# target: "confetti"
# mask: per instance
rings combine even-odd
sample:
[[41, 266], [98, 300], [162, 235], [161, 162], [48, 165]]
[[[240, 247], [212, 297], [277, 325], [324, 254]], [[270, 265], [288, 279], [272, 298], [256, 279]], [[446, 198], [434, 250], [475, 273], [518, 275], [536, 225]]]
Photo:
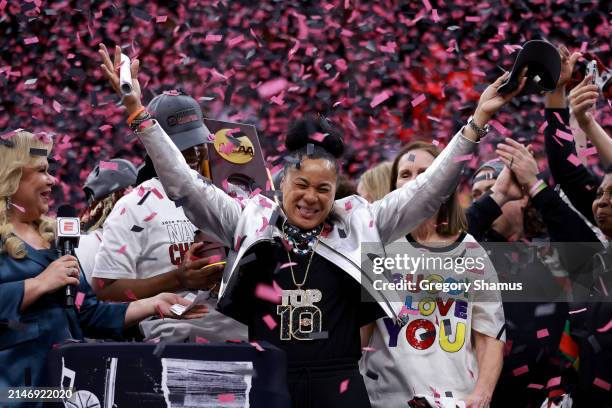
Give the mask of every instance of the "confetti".
[[259, 351], [262, 352], [266, 350], [256, 341], [252, 341], [248, 343], [250, 344], [254, 347]]
[[538, 339], [548, 337], [549, 335], [549, 333], [547, 329], [545, 328], [537, 331], [537, 335], [536, 333]]
[[274, 330], [275, 326], [276, 328], [278, 324], [270, 314], [268, 314], [264, 316], [263, 315], [262, 319], [266, 325], [270, 330]]
[[560, 138], [571, 142], [574, 140], [573, 134], [565, 132], [560, 129], [557, 129], [555, 135]]
[[577, 167], [581, 165], [582, 164], [578, 158], [573, 153], [569, 155], [568, 154], [567, 161], [569, 162], [575, 166]]
[[262, 283], [258, 283], [255, 289], [255, 297], [274, 304], [279, 304], [281, 300], [281, 296], [282, 292], [277, 290], [272, 286], [267, 285]]
[[227, 393], [223, 394], [219, 394], [217, 398], [219, 402], [228, 403], [236, 401], [234, 400], [236, 399], [234, 394], [232, 393]]
[[387, 91], [383, 91], [375, 96], [372, 100], [370, 104], [370, 108], [374, 108], [382, 103], [387, 100], [391, 96]]
[[457, 163], [471, 160], [474, 156], [473, 154], [468, 154], [459, 156], [453, 158], [453, 163]]
[[349, 379], [344, 379], [340, 384], [339, 390], [340, 394], [341, 394], [347, 391], [348, 389], [349, 383]]
[[37, 36], [33, 36], [33, 37], [24, 38], [24, 43], [25, 45], [29, 45], [39, 43], [39, 40]]
[[152, 220], [156, 217], [157, 213], [158, 212], [153, 212], [145, 218], [144, 219], [143, 221], [146, 222], [148, 222]]
[[530, 383], [527, 387], [527, 388], [536, 389], [540, 390], [545, 388], [544, 385], [532, 383]]
[[79, 312], [82, 305], [85, 298], [85, 293], [78, 291], [80, 292], [77, 292], [74, 303], [78, 311], [79, 309]]
[[611, 328], [612, 330], [612, 320], [610, 320], [607, 324], [597, 329], [597, 330], [599, 333], [603, 333], [609, 331]]
[[144, 228], [137, 225], [133, 225], [131, 229], [132, 232], [140, 232], [144, 230]]
[[546, 388], [549, 388], [554, 387], [560, 385], [561, 381], [561, 377], [559, 376], [560, 377], [555, 377], [550, 379], [547, 384]]
[[195, 338], [195, 342], [199, 344], [205, 344], [210, 343], [210, 341], [204, 337], [196, 336]]
[[519, 376], [529, 372], [529, 369], [527, 365], [523, 365], [523, 366], [517, 368], [512, 371], [513, 375], [515, 376]]
[[597, 377], [596, 377], [593, 382], [594, 385], [607, 391], [610, 391], [612, 386], [609, 382], [603, 380]]
[[122, 254], [126, 251], [127, 245], [124, 244], [124, 245], [120, 247], [117, 251], [118, 253]]
[[413, 107], [415, 107], [420, 104], [426, 100], [426, 98], [424, 94], [420, 94], [411, 101], [412, 108]]
[[133, 301], [139, 300], [138, 299], [137, 297], [131, 289], [126, 289], [124, 292], [127, 298]]

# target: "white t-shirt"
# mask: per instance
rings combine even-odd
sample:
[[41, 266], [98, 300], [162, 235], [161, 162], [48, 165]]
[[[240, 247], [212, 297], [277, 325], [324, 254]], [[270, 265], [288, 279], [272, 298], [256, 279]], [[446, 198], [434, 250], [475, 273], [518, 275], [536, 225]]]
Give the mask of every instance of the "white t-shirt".
[[75, 252], [80, 264], [85, 277], [90, 286], [92, 286], [91, 280], [95, 262], [95, 258], [102, 239], [102, 231], [100, 228], [96, 230], [80, 236], [78, 248], [75, 248]]
[[387, 258], [406, 251], [412, 256], [433, 256], [443, 259], [472, 258], [474, 263], [481, 259], [479, 266], [458, 274], [458, 269], [449, 271], [435, 266], [426, 270], [420, 269], [414, 274], [403, 272], [415, 285], [414, 291], [406, 291], [405, 303], [396, 302], [394, 306], [398, 315], [403, 315], [405, 324], [401, 327], [388, 318], [378, 319], [369, 345], [374, 351], [364, 351], [360, 366], [373, 408], [383, 408], [407, 406], [407, 402], [416, 396], [426, 397], [440, 406], [454, 406], [472, 392], [478, 377], [477, 358], [471, 334], [472, 330], [505, 341], [505, 335], [501, 333], [505, 322], [502, 304], [498, 292], [493, 291], [453, 290], [445, 293], [420, 289], [419, 281], [454, 282], [472, 282], [472, 287], [475, 280], [497, 283], [497, 275], [483, 248], [478, 245], [472, 236], [464, 234], [453, 244], [444, 248], [426, 249], [414, 242], [399, 240], [387, 247]]
[[[182, 262], [194, 239], [194, 233], [197, 229], [188, 219], [181, 207], [177, 208], [174, 202], [168, 199], [161, 183], [156, 177], [144, 182], [118, 201], [104, 223], [101, 243], [95, 259], [95, 266], [92, 276], [97, 278], [118, 279], [144, 279], [166, 273], [177, 268]], [[215, 311], [217, 299], [211, 297], [208, 302], [209, 313], [201, 319], [187, 321], [199, 328], [195, 331], [198, 336], [204, 337], [210, 341], [223, 341], [227, 339], [247, 340], [247, 328], [240, 323]], [[158, 319], [152, 325], [150, 321], [140, 327], [146, 334], [155, 337], [160, 333], [172, 337], [171, 325], [176, 324], [176, 319]], [[181, 326], [188, 322], [181, 319]], [[178, 293], [184, 296], [187, 292], [182, 291]]]

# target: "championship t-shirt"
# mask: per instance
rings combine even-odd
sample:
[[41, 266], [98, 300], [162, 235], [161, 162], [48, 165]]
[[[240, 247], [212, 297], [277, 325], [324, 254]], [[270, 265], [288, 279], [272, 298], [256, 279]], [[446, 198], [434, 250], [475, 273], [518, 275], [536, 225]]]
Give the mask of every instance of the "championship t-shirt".
[[[174, 270], [180, 266], [194, 239], [194, 234], [197, 229], [188, 219], [183, 210], [167, 197], [161, 183], [156, 177], [144, 182], [118, 201], [104, 223], [101, 243], [95, 259], [93, 277], [111, 279], [145, 279]], [[207, 301], [209, 311], [203, 318], [185, 321], [181, 319], [181, 327], [177, 326], [177, 321], [169, 318], [142, 322], [141, 329], [146, 338], [163, 336], [172, 339], [181, 340], [176, 336], [183, 336], [185, 324], [196, 326], [191, 332], [210, 341], [224, 341], [230, 339], [247, 340], [247, 327], [217, 312], [216, 308], [217, 298], [211, 295]], [[182, 291], [178, 293], [183, 296], [189, 292]], [[177, 331], [173, 334], [175, 327]]]
[[[494, 290], [472, 291], [475, 281], [497, 283], [496, 273], [483, 248], [478, 245], [472, 236], [464, 233], [451, 245], [439, 248], [429, 248], [416, 243], [409, 234], [401, 245], [413, 256], [430, 256], [459, 265], [456, 259], [473, 259], [471, 269], [458, 273], [461, 269], [420, 269], [411, 274], [405, 274], [403, 278], [415, 284], [410, 290], [406, 290], [405, 302], [394, 305], [401, 322], [396, 322], [386, 317], [378, 320], [369, 345], [373, 349], [363, 354], [360, 366], [373, 407], [392, 407], [407, 406], [407, 402], [416, 396], [426, 397], [442, 406], [449, 401], [452, 407], [471, 393], [479, 376], [476, 352], [472, 337], [472, 330], [505, 341], [503, 329], [505, 323], [503, 309], [498, 292]], [[447, 283], [472, 282], [470, 289], [457, 287], [446, 291], [433, 289], [420, 285], [421, 281]]]
[[[278, 237], [272, 242], [260, 242], [249, 250], [242, 259], [238, 280], [231, 296], [231, 307], [221, 311], [245, 323], [249, 328], [249, 338], [253, 340], [264, 340], [286, 351], [289, 366], [299, 366], [302, 361], [311, 364], [325, 364], [331, 361], [346, 360], [357, 362], [360, 357], [360, 327], [386, 315], [376, 302], [362, 302], [361, 285], [338, 266], [317, 254], [297, 255], [291, 252], [291, 261]], [[263, 288], [271, 289], [275, 284], [282, 296], [278, 305], [266, 294]]]

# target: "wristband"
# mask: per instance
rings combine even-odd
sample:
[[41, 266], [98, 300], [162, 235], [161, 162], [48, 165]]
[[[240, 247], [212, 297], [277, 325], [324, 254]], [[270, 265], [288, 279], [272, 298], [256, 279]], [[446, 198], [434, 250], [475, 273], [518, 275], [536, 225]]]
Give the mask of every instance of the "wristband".
[[533, 197], [542, 190], [546, 187], [546, 183], [542, 180], [537, 180], [537, 181], [533, 183], [529, 189], [529, 193], [530, 197]]
[[141, 113], [145, 111], [145, 107], [143, 106], [141, 106], [141, 107], [131, 114], [129, 116], [127, 120], [127, 124], [131, 127], [131, 125], [135, 118], [137, 118]]

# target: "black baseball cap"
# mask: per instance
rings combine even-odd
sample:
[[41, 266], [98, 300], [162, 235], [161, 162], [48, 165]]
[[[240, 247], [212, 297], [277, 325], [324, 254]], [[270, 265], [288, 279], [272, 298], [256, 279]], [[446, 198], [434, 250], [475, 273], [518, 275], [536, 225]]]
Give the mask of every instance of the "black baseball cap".
[[559, 52], [553, 45], [546, 41], [542, 40], [534, 40], [526, 42], [518, 54], [509, 77], [507, 81], [499, 87], [498, 93], [503, 95], [508, 94], [516, 90], [519, 85], [519, 77], [523, 67], [527, 66], [527, 81], [525, 86], [521, 92], [522, 95], [537, 93], [554, 91], [557, 85], [561, 70], [561, 60]]
[[202, 112], [200, 106], [196, 100], [180, 91], [172, 90], [174, 91], [166, 91], [152, 99], [147, 108], [147, 109], [157, 121], [177, 147], [182, 151], [201, 144], [209, 142], [208, 137], [211, 133], [204, 124]]
[[128, 187], [135, 183], [137, 176], [137, 169], [129, 160], [115, 158], [108, 161], [111, 165], [100, 167], [100, 164], [96, 165], [87, 178], [83, 188], [89, 203], [102, 200], [109, 195], [117, 191]]

